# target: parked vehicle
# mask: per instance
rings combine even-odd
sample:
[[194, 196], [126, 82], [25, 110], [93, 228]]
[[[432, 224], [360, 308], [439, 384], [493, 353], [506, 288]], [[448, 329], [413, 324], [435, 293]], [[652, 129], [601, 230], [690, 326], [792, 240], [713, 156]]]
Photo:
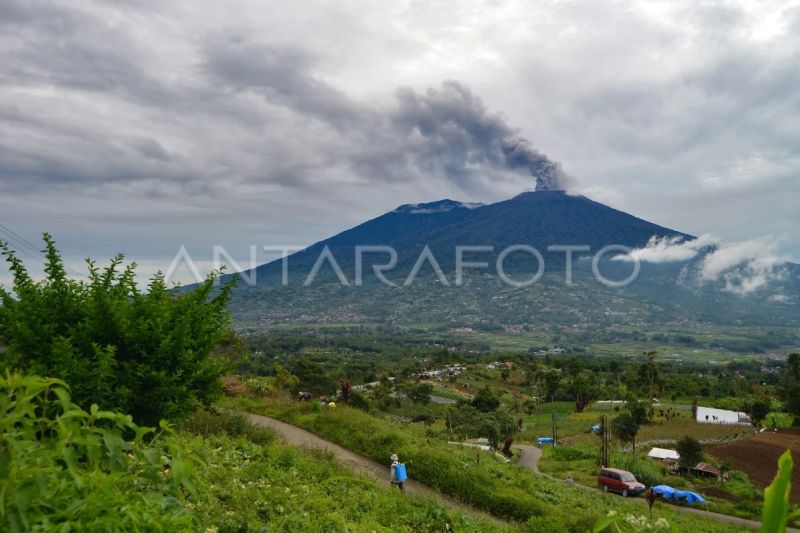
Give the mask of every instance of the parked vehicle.
[[645, 485], [636, 480], [635, 476], [630, 472], [623, 470], [611, 468], [602, 468], [598, 476], [598, 486], [605, 492], [616, 492], [625, 497], [642, 493], [646, 489]]

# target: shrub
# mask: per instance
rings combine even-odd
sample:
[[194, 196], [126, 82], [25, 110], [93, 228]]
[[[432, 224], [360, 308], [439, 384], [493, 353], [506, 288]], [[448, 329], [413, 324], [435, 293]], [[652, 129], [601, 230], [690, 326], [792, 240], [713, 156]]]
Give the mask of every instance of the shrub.
[[224, 376], [222, 379], [222, 383], [223, 391], [226, 396], [233, 397], [239, 396], [247, 394], [249, 387], [236, 376]]
[[656, 485], [664, 476], [661, 467], [651, 459], [638, 457], [628, 454], [615, 454], [613, 458], [613, 465], [618, 468], [629, 471], [635, 476], [638, 481], [648, 486]]
[[233, 437], [245, 437], [249, 440], [258, 444], [267, 444], [275, 441], [275, 435], [272, 430], [252, 424], [244, 415], [236, 413], [216, 413], [202, 407], [196, 411], [181, 424], [181, 428], [193, 434], [208, 437], [218, 435], [227, 435]]
[[243, 394], [237, 394], [240, 396], [248, 393], [258, 397], [264, 397], [275, 394], [276, 390], [275, 389], [274, 379], [272, 378], [258, 376], [254, 376], [249, 378], [245, 381], [246, 389]]
[[72, 404], [67, 386], [59, 380], [8, 374], [0, 380], [0, 494], [3, 512], [0, 518], [0, 529], [14, 531], [44, 530], [75, 531], [179, 531], [191, 529], [191, 522], [179, 500], [185, 490], [193, 490], [191, 462], [174, 443], [172, 431], [164, 424], [159, 432], [135, 425], [129, 416], [101, 410], [94, 404], [88, 413]]
[[214, 274], [193, 290], [176, 293], [168, 289], [162, 273], [153, 277], [145, 293], [141, 291], [135, 281], [134, 263], [122, 268], [123, 256], [116, 256], [107, 268], [101, 270], [88, 260], [88, 281], [77, 281], [67, 278], [62, 260], [51, 237], [45, 233], [46, 254], [45, 279], [37, 282], [30, 277], [22, 261], [1, 241], [0, 248], [10, 266], [13, 277], [13, 294], [0, 288], [0, 339], [7, 347], [0, 355], [0, 367], [63, 379], [70, 384], [74, 401], [84, 408], [97, 404], [131, 414], [138, 423], [157, 424], [159, 420], [178, 418], [193, 411], [198, 403], [209, 404], [220, 393], [220, 375], [229, 361], [213, 355], [216, 346], [228, 339], [230, 317], [226, 307], [235, 277], [214, 295]]

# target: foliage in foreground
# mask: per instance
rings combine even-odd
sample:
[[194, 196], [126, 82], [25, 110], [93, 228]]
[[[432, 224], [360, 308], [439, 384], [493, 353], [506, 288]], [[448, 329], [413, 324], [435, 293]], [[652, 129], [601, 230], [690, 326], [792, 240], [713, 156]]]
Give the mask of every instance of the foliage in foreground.
[[185, 490], [192, 490], [190, 461], [180, 452], [169, 429], [164, 427], [158, 432], [135, 425], [129, 416], [98, 409], [94, 404], [88, 413], [72, 403], [67, 387], [59, 380], [10, 374], [0, 379], [0, 526], [14, 532], [37, 530], [44, 531], [178, 531], [190, 529], [191, 520], [179, 502]]
[[175, 295], [166, 285], [163, 275], [155, 275], [144, 293], [137, 287], [134, 274], [135, 263], [122, 268], [122, 256], [115, 257], [107, 268], [100, 269], [90, 260], [88, 281], [79, 281], [68, 278], [61, 258], [51, 237], [45, 233], [46, 254], [45, 279], [37, 282], [30, 277], [22, 261], [1, 241], [0, 251], [6, 258], [13, 276], [13, 292], [0, 289], [0, 343], [8, 347], [0, 353], [0, 368], [60, 378], [70, 384], [74, 401], [85, 409], [93, 403], [131, 414], [136, 422], [154, 425], [162, 419], [175, 419], [192, 411], [198, 403], [209, 404], [218, 392], [223, 363], [212, 354], [228, 332], [230, 320], [227, 306], [232, 284], [227, 284], [214, 296], [214, 275], [192, 290]]
[[76, 531], [99, 532], [135, 531], [243, 533], [269, 531], [502, 531], [516, 527], [486, 522], [398, 492], [353, 474], [321, 452], [298, 450], [275, 442], [273, 432], [251, 426], [244, 417], [200, 411], [186, 421], [180, 433], [163, 426], [158, 432], [135, 425], [129, 416], [92, 408], [87, 413], [71, 403], [67, 388], [60, 380], [10, 375], [0, 381], [0, 531]]
[[762, 514], [762, 533], [782, 533], [786, 531], [787, 525], [793, 519], [800, 518], [800, 508], [792, 513], [790, 502], [791, 479], [793, 467], [791, 452], [787, 450], [779, 459], [779, 469], [772, 483], [764, 490], [764, 504]]

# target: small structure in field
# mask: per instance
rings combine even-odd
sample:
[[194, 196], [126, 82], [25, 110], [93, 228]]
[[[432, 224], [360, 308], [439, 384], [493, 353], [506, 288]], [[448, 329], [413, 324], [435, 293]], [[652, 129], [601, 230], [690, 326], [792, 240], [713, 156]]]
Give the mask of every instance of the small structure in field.
[[719, 479], [720, 475], [720, 470], [712, 465], [707, 463], [701, 462], [691, 469], [692, 473], [697, 476], [708, 477], [716, 479]]
[[752, 421], [747, 414], [743, 412], [696, 406], [695, 420], [700, 423], [721, 424], [730, 424], [749, 425]]
[[663, 460], [673, 460], [678, 461], [681, 455], [675, 450], [670, 449], [666, 449], [654, 447], [648, 452], [647, 456], [652, 459]]
[[660, 461], [671, 471], [673, 472], [677, 471], [680, 455], [676, 450], [659, 448], [654, 447], [647, 454], [649, 458]]

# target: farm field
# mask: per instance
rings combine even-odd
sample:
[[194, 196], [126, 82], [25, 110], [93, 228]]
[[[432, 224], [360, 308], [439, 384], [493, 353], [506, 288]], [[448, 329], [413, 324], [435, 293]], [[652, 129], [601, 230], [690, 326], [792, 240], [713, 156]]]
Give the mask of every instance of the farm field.
[[[753, 484], [761, 488], [766, 487], [772, 480], [776, 473], [777, 458], [787, 449], [791, 450], [796, 465], [800, 458], [800, 428], [775, 432], [766, 431], [757, 435], [750, 439], [708, 448], [707, 452], [721, 459], [729, 459], [734, 469], [745, 472]], [[800, 469], [793, 470], [791, 500], [795, 505], [800, 502]]]

